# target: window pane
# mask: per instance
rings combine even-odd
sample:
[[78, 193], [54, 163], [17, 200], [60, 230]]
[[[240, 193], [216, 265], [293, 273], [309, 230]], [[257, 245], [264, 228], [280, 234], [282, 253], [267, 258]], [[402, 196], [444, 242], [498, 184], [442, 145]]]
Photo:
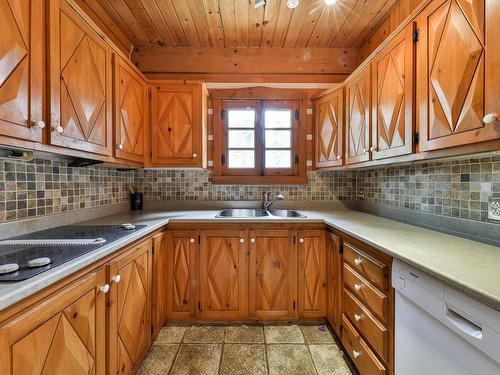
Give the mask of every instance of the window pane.
[[254, 137], [254, 130], [228, 130], [228, 148], [255, 148]]
[[228, 168], [255, 168], [255, 152], [252, 150], [229, 150], [228, 155]]
[[265, 148], [291, 148], [291, 130], [265, 130]]
[[265, 150], [265, 168], [291, 168], [291, 150]]
[[255, 124], [255, 111], [252, 109], [229, 109], [228, 112], [228, 127], [237, 128], [253, 128]]
[[291, 119], [292, 111], [287, 109], [285, 110], [265, 110], [265, 128], [291, 128]]

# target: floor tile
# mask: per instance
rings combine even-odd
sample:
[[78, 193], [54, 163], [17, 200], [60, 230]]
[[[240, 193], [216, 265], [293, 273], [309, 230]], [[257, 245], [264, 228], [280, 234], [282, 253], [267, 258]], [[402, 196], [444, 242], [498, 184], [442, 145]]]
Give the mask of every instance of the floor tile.
[[179, 343], [181, 343], [184, 335], [188, 327], [180, 326], [164, 326], [160, 331], [155, 341], [155, 344]]
[[306, 326], [301, 326], [302, 332], [307, 344], [331, 344], [335, 343], [335, 342], [328, 328], [324, 325], [308, 325]]
[[335, 345], [309, 345], [309, 349], [311, 353], [312, 358], [319, 375], [351, 375], [351, 372], [348, 367], [343, 358], [343, 355], [339, 348]]
[[264, 343], [264, 332], [262, 326], [252, 326], [243, 325], [239, 326], [232, 326], [226, 327], [225, 337], [224, 341], [227, 343]]
[[183, 341], [185, 343], [208, 343], [213, 344], [218, 343], [222, 343], [224, 339], [224, 327], [218, 326], [193, 326], [188, 328]]
[[270, 375], [303, 375], [316, 374], [308, 349], [306, 345], [267, 345], [267, 351]]
[[153, 345], [150, 350], [147, 356], [143, 362], [138, 372], [138, 375], [160, 375], [167, 374], [172, 364], [179, 346], [174, 344], [169, 344], [165, 345]]
[[199, 345], [195, 344], [183, 344], [180, 348], [179, 353], [172, 369], [172, 374], [179, 375], [214, 375], [218, 374], [219, 365], [222, 348], [222, 345], [215, 345], [203, 344]]
[[264, 326], [266, 343], [270, 344], [275, 343], [304, 343], [304, 339], [301, 331], [299, 326], [295, 325], [290, 325], [286, 326]]
[[266, 375], [267, 373], [265, 346], [263, 345], [233, 344], [226, 344], [224, 347], [220, 372], [221, 375]]

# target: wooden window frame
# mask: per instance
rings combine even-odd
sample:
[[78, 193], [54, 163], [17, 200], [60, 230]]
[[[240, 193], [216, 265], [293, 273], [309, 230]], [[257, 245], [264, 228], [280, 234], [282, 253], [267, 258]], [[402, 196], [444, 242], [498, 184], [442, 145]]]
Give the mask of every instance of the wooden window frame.
[[[291, 90], [283, 90], [260, 88], [254, 90], [216, 90], [211, 92], [214, 114], [213, 120], [214, 130], [214, 169], [213, 182], [217, 184], [271, 185], [276, 184], [307, 184], [306, 150], [307, 146], [306, 134], [307, 120], [307, 105], [308, 95], [302, 92], [295, 92]], [[221, 157], [226, 154], [226, 126], [221, 114], [225, 104], [231, 101], [242, 103], [259, 103], [260, 108], [258, 114], [263, 113], [263, 107], [278, 107], [279, 103], [296, 102], [298, 110], [298, 118], [292, 117], [292, 148], [298, 158], [298, 163], [292, 163], [292, 168], [284, 170], [280, 169], [267, 169], [267, 173], [263, 176], [263, 166], [256, 172], [248, 173], [247, 169], [233, 169], [229, 170], [221, 163]], [[259, 118], [256, 122], [256, 154], [261, 155], [265, 152], [263, 139], [264, 133], [263, 125], [257, 123], [264, 120]]]

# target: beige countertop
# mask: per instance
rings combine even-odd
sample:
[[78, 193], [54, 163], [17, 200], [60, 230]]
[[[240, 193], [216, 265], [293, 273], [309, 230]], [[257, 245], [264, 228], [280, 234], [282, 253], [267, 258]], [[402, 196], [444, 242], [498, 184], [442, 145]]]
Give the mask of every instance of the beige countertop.
[[[334, 210], [300, 210], [308, 218], [278, 218], [274, 217], [254, 218], [215, 218], [218, 210], [146, 211], [138, 213], [126, 212], [90, 221], [82, 224], [110, 224], [128, 222], [148, 224], [148, 233], [168, 223], [197, 222], [233, 223], [256, 222], [322, 222], [364, 242], [383, 252], [408, 263], [436, 277], [495, 309], [500, 311], [500, 248], [490, 245], [454, 236], [356, 211], [345, 209]], [[75, 267], [73, 263], [79, 260], [79, 264], [87, 265], [99, 258], [92, 252], [66, 264], [40, 275], [45, 275], [46, 282], [36, 284], [38, 277], [14, 284], [0, 284], [0, 309], [16, 302], [32, 293], [26, 294], [27, 289], [34, 290], [29, 285], [34, 283], [39, 286], [35, 291], [50, 284], [83, 267]], [[102, 257], [119, 248], [113, 245], [113, 249], [99, 250]], [[16, 293], [15, 290], [24, 290], [26, 293]], [[51, 274], [59, 274], [60, 278]], [[84, 263], [81, 258], [85, 258]]]

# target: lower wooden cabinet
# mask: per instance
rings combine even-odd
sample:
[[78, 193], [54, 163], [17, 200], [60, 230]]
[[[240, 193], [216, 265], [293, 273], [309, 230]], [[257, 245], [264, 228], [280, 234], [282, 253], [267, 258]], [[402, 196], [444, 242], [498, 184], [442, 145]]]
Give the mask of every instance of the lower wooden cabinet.
[[0, 374], [11, 375], [42, 374], [64, 375], [69, 374], [81, 375], [88, 374], [104, 375], [106, 371], [105, 366], [105, 354], [106, 294], [100, 289], [106, 284], [106, 277], [105, 270], [101, 268], [84, 276], [33, 307], [27, 309], [0, 329]]
[[167, 308], [166, 296], [167, 288], [167, 260], [168, 244], [166, 231], [156, 235], [153, 239], [152, 264], [152, 285], [151, 292], [152, 296], [151, 311], [152, 340], [153, 342], [165, 323], [167, 314], [166, 310]]
[[151, 341], [151, 264], [152, 240], [147, 240], [114, 259], [108, 266], [108, 272], [110, 286], [108, 316], [108, 374], [135, 374], [149, 348]]
[[327, 305], [326, 316], [328, 321], [335, 331], [340, 338], [341, 332], [341, 323], [342, 291], [343, 287], [342, 278], [342, 246], [341, 239], [337, 236], [331, 233], [326, 233], [326, 263], [327, 285]]

